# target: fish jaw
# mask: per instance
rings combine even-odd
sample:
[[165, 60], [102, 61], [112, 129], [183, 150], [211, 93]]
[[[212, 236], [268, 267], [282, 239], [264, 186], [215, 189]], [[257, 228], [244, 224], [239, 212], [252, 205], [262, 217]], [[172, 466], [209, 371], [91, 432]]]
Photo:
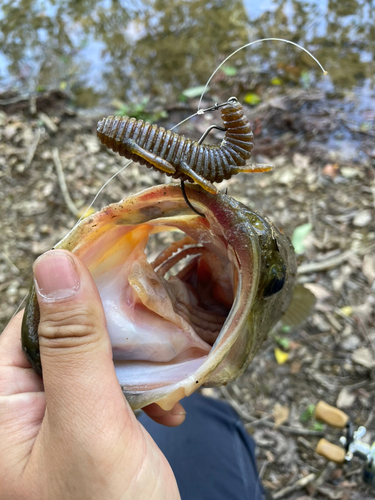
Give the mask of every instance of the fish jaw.
[[[272, 325], [279, 319], [290, 298], [295, 267], [289, 241], [266, 220], [231, 198], [222, 194], [212, 195], [194, 185], [186, 187], [190, 203], [206, 218], [194, 214], [185, 203], [179, 186], [169, 184], [152, 188], [107, 207], [83, 221], [66, 236], [55, 248], [67, 249], [79, 256], [89, 269], [97, 284], [106, 314], [109, 332], [113, 346], [115, 369], [123, 391], [134, 410], [156, 401], [164, 409], [171, 409], [177, 401], [189, 395], [202, 385], [220, 385], [232, 380], [242, 372], [258, 350]], [[160, 231], [176, 229], [185, 233], [207, 252], [209, 257], [205, 260], [202, 255], [194, 269], [193, 277], [208, 271], [212, 276], [216, 274], [221, 306], [226, 304], [224, 282], [231, 282], [233, 297], [225, 319], [215, 341], [208, 343], [196, 334], [191, 324], [178, 314], [187, 295], [191, 294], [191, 284], [176, 277], [167, 280], [157, 274], [145, 258], [144, 250], [150, 236]], [[282, 290], [270, 297], [263, 297], [262, 289], [270, 246], [276, 235], [278, 239], [276, 246], [291, 271]], [[32, 293], [23, 330], [24, 348], [29, 360], [35, 365], [36, 354], [28, 342], [30, 338], [35, 338], [35, 316], [31, 310], [38, 308]], [[127, 343], [126, 336], [134, 330], [134, 339]], [[108, 292], [110, 281], [117, 292]]]

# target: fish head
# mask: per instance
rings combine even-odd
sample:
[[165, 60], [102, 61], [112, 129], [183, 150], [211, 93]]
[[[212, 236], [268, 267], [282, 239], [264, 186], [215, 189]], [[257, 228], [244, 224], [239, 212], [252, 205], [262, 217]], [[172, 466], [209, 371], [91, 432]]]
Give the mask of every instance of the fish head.
[[[189, 395], [202, 386], [217, 386], [225, 384], [239, 376], [256, 354], [269, 331], [284, 313], [291, 299], [296, 275], [296, 258], [290, 241], [270, 221], [227, 195], [221, 194], [213, 195], [194, 185], [185, 186], [190, 203], [205, 217], [196, 214], [187, 206], [179, 186], [168, 184], [151, 188], [108, 206], [80, 222], [54, 248], [69, 250], [80, 257], [90, 271], [98, 288], [105, 312], [117, 377], [124, 393], [134, 410], [155, 402], [165, 409], [171, 409], [177, 401]], [[34, 287], [30, 291], [22, 328], [23, 350], [36, 371], [42, 372], [37, 333], [39, 310]], [[165, 234], [170, 235], [170, 244], [157, 253], [155, 244]]]

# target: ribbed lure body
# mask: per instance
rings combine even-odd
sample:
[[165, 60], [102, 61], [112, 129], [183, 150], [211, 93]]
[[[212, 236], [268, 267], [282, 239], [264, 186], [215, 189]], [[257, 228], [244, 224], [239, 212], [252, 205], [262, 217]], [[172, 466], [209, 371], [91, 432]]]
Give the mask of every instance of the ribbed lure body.
[[[185, 180], [197, 180], [186, 172], [190, 169], [199, 177], [211, 182], [220, 182], [224, 179], [228, 179], [240, 172], [255, 171], [244, 166], [251, 155], [253, 135], [249, 121], [243, 112], [242, 105], [233, 97], [221, 110], [222, 121], [226, 130], [224, 139], [220, 145], [211, 145], [201, 144], [164, 128], [134, 118], [109, 116], [98, 123], [97, 133], [101, 142], [109, 148], [125, 157], [148, 167], [163, 171], [174, 178]], [[147, 159], [134, 152], [133, 148], [129, 146], [129, 139], [141, 148], [156, 157]], [[175, 168], [174, 172], [159, 168], [157, 162], [160, 158]]]

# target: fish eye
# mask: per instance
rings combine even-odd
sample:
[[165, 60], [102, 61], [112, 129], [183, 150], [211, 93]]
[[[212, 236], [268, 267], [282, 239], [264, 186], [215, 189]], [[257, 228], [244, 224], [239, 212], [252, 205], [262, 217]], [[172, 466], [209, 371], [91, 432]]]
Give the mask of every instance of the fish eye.
[[264, 290], [263, 296], [268, 297], [280, 291], [284, 287], [286, 276], [286, 269], [284, 265], [274, 264], [270, 269], [269, 273], [270, 279], [267, 284]]

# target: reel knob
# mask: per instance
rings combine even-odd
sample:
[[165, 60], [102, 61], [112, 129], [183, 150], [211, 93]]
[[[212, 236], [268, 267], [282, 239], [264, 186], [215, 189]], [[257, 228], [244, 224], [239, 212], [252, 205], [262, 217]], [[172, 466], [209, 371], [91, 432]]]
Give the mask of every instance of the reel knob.
[[344, 449], [338, 446], [331, 443], [324, 438], [319, 441], [315, 451], [318, 455], [322, 456], [328, 460], [336, 463], [340, 464], [344, 463], [345, 459], [346, 453]]
[[340, 429], [345, 428], [349, 420], [349, 416], [342, 411], [337, 408], [333, 407], [322, 401], [321, 401], [316, 405], [315, 412], [315, 418], [329, 425]]

